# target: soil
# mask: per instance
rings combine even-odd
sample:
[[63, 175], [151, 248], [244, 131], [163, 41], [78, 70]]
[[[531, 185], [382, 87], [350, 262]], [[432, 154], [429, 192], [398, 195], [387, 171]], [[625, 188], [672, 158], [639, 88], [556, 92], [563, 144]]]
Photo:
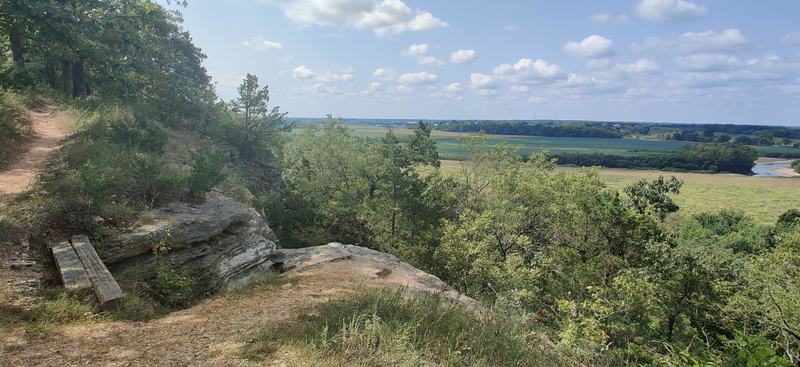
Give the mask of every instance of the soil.
[[257, 338], [267, 327], [312, 311], [312, 306], [345, 296], [366, 287], [402, 288], [409, 280], [363, 261], [343, 260], [304, 270], [292, 270], [280, 276], [287, 277], [288, 283], [269, 289], [246, 289], [216, 296], [188, 309], [175, 312], [163, 318], [145, 322], [98, 321], [82, 325], [59, 326], [35, 333], [25, 331], [31, 326], [20, 323], [0, 334], [0, 366], [73, 366], [77, 365], [114, 366], [288, 366], [306, 365], [290, 352], [273, 354], [267, 360], [255, 361], [242, 358], [239, 353]]
[[47, 105], [30, 112], [32, 127], [35, 137], [29, 146], [27, 151], [20, 156], [18, 160], [10, 165], [7, 169], [0, 171], [0, 201], [10, 198], [22, 192], [31, 184], [42, 168], [49, 155], [58, 148], [66, 133], [65, 124], [70, 118], [67, 112], [61, 111], [52, 106]]

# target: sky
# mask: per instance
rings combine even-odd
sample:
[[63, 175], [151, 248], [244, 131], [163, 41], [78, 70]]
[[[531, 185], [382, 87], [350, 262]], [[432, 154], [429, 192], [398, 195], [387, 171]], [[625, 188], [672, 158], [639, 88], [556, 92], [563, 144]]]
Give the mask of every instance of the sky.
[[294, 117], [323, 117], [437, 119], [574, 119], [624, 121], [738, 123], [800, 125], [800, 1], [794, 0], [589, 0], [425, 1], [401, 0], [192, 0], [182, 9], [185, 28], [208, 57], [204, 62], [223, 100], [236, 97], [236, 88], [246, 73], [256, 74], [263, 85], [268, 83], [273, 103]]

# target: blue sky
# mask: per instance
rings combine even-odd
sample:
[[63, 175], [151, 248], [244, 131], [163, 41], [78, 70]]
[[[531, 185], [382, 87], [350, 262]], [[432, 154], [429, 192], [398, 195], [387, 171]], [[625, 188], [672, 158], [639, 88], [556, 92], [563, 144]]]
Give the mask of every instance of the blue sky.
[[249, 71], [270, 86], [272, 101], [292, 116], [319, 117], [329, 113], [341, 117], [432, 119], [517, 119], [546, 118], [639, 121], [750, 123], [800, 125], [800, 2], [793, 0], [750, 1], [742, 0], [492, 1], [336, 0], [191, 0], [182, 11], [186, 28], [208, 56], [205, 65], [217, 84], [219, 96], [231, 99], [241, 78]]

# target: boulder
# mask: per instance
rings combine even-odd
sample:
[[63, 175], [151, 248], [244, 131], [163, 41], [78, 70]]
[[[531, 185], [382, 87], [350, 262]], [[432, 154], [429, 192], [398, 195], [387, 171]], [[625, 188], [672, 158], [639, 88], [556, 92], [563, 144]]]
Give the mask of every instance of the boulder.
[[211, 293], [245, 277], [251, 269], [271, 267], [270, 259], [277, 247], [274, 233], [255, 210], [217, 192], [210, 192], [202, 204], [175, 203], [165, 207], [152, 210], [145, 216], [149, 219], [147, 223], [104, 239], [97, 249], [98, 253], [114, 275], [122, 279], [144, 280], [152, 277], [156, 258], [154, 248], [162, 245], [167, 247], [162, 253], [163, 258], [172, 266], [192, 275], [200, 292]]
[[460, 293], [437, 277], [414, 267], [392, 255], [359, 246], [336, 243], [330, 243], [326, 245], [297, 249], [279, 249], [272, 257], [274, 267], [282, 272], [304, 273], [334, 271], [334, 265], [367, 280], [373, 279], [390, 286], [401, 287], [413, 292], [422, 292], [439, 295], [453, 302], [473, 308], [480, 308], [479, 303], [473, 299]]

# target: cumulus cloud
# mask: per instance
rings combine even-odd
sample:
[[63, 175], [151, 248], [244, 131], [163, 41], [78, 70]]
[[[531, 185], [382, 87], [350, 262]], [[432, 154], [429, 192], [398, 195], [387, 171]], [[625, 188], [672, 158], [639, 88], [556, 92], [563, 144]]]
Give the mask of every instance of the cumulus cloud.
[[514, 93], [520, 93], [518, 94], [526, 93], [530, 91], [530, 89], [528, 86], [522, 85], [514, 85], [511, 87], [511, 91]]
[[411, 31], [419, 31], [437, 28], [446, 27], [448, 23], [438, 18], [428, 11], [417, 9], [412, 9], [400, 0], [262, 0], [265, 2], [273, 4], [281, 8], [287, 18], [296, 23], [305, 26], [340, 26], [344, 25], [364, 29], [371, 29], [379, 36], [395, 34]]
[[732, 52], [740, 50], [749, 44], [749, 40], [737, 28], [732, 28], [722, 31], [709, 30], [702, 32], [686, 32], [673, 39], [663, 39], [652, 37], [648, 38], [642, 45], [637, 45], [638, 48], [648, 50], [658, 50], [670, 52], [691, 53]]
[[444, 64], [444, 62], [435, 57], [427, 55], [429, 47], [428, 45], [423, 43], [424, 44], [413, 44], [403, 51], [404, 54], [411, 56], [416, 58], [419, 64], [423, 65], [434, 66], [440, 66]]
[[592, 22], [596, 24], [602, 25], [611, 24], [623, 24], [627, 23], [630, 19], [627, 14], [616, 14], [601, 13], [597, 14], [593, 14], [591, 17]]
[[303, 65], [300, 65], [293, 70], [292, 74], [294, 78], [299, 79], [309, 79], [314, 77], [314, 72], [310, 69]]
[[793, 46], [800, 45], [800, 32], [791, 32], [782, 37], [781, 42], [782, 44], [787, 45]]
[[663, 22], [680, 21], [703, 17], [709, 14], [706, 7], [687, 0], [639, 0], [635, 7], [635, 13], [641, 17], [652, 21]]
[[477, 73], [472, 73], [470, 76], [470, 86], [476, 89], [495, 88], [495, 80], [492, 75]]
[[392, 80], [396, 76], [396, 72], [392, 69], [379, 67], [374, 70], [373, 74], [372, 74], [375, 79], [383, 80], [387, 81], [388, 80]]
[[493, 71], [494, 76], [512, 82], [520, 84], [539, 83], [556, 79], [563, 76], [564, 73], [558, 65], [550, 64], [543, 60], [539, 59], [535, 60], [524, 58], [513, 64], [502, 64], [496, 67]]
[[265, 50], [280, 49], [284, 47], [280, 42], [272, 41], [267, 40], [260, 36], [256, 36], [241, 42], [242, 46], [258, 50]]
[[649, 73], [657, 71], [660, 69], [657, 63], [647, 58], [643, 58], [631, 63], [623, 64], [619, 64], [616, 66], [618, 70], [627, 73], [637, 74], [642, 73]]
[[317, 79], [324, 83], [330, 83], [343, 82], [350, 81], [354, 79], [354, 75], [351, 73], [327, 73], [320, 75]]
[[398, 76], [397, 81], [402, 84], [430, 84], [436, 82], [438, 79], [438, 75], [432, 73], [426, 72], [418, 72], [416, 73], [405, 73]]
[[590, 59], [607, 57], [613, 53], [612, 47], [613, 45], [613, 41], [604, 37], [594, 34], [587, 37], [580, 42], [568, 42], [563, 47], [564, 51], [574, 56], [576, 56]]
[[450, 58], [452, 63], [460, 64], [469, 62], [475, 59], [476, 55], [475, 50], [471, 49], [461, 49], [452, 53]]
[[453, 84], [449, 84], [443, 88], [443, 92], [444, 91], [448, 93], [458, 93], [463, 91], [464, 90], [461, 84], [459, 83], [451, 83]]

